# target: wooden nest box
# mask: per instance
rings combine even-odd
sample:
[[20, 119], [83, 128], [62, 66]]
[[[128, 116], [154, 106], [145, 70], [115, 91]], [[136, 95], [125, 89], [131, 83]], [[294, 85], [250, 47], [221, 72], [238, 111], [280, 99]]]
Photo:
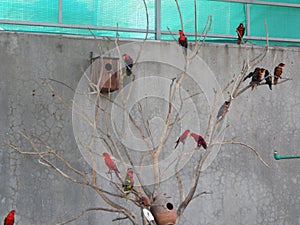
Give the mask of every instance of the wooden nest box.
[[107, 93], [112, 92], [119, 89], [119, 58], [113, 57], [92, 57], [92, 52], [91, 55], [91, 66], [90, 70], [91, 74], [91, 90], [95, 92], [96, 86], [98, 86], [100, 90], [101, 93]]

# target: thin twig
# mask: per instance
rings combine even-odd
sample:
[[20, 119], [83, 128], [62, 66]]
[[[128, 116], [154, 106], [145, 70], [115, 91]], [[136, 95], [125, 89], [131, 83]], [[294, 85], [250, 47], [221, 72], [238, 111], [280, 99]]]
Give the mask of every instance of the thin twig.
[[102, 211], [115, 213], [119, 213], [122, 211], [120, 210], [113, 209], [98, 207], [94, 208], [89, 208], [84, 210], [79, 213], [74, 217], [68, 220], [57, 224], [58, 225], [64, 225], [74, 221], [78, 219], [83, 215], [88, 212], [93, 211]]
[[217, 142], [213, 144], [225, 144], [240, 145], [247, 147], [249, 149], [254, 152], [257, 157], [266, 167], [270, 168], [270, 165], [269, 167], [268, 163], [265, 162], [257, 150], [253, 147], [249, 145], [242, 142], [230, 141], [227, 141], [223, 142]]

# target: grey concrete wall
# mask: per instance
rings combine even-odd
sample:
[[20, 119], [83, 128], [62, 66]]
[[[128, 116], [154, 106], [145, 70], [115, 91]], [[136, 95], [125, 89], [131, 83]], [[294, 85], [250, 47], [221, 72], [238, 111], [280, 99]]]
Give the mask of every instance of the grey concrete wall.
[[[31, 150], [29, 143], [21, 137], [19, 131], [38, 137], [56, 149], [77, 168], [83, 170], [87, 175], [91, 175], [91, 169], [82, 156], [75, 141], [72, 122], [72, 103], [75, 90], [89, 64], [90, 51], [97, 52], [100, 42], [103, 53], [114, 47], [114, 42], [107, 40], [95, 40], [91, 38], [81, 38], [53, 35], [42, 35], [15, 33], [0, 33], [0, 94], [1, 111], [0, 116], [0, 139], [1, 143], [0, 160], [0, 198], [1, 202], [0, 218], [13, 208], [17, 210], [16, 224], [55, 224], [70, 218], [86, 208], [102, 205], [101, 200], [92, 190], [83, 186], [72, 184], [50, 169], [40, 164], [37, 158], [14, 153], [3, 141], [9, 141], [24, 150]], [[275, 161], [272, 153], [276, 149], [283, 155], [300, 154], [299, 148], [300, 108], [300, 79], [298, 75], [300, 55], [300, 48], [279, 48], [272, 47], [262, 62], [258, 65], [272, 70], [280, 62], [285, 62], [284, 76], [294, 79], [277, 86], [271, 92], [265, 85], [253, 91], [248, 90], [238, 98], [234, 99], [226, 122], [229, 126], [224, 131], [226, 141], [244, 142], [256, 148], [271, 168], [264, 166], [249, 149], [239, 145], [223, 145], [216, 158], [201, 176], [198, 191], [212, 191], [211, 195], [205, 195], [193, 201], [182, 218], [181, 224], [246, 225], [260, 224], [281, 225], [300, 225], [300, 161], [296, 159]], [[210, 69], [222, 90], [233, 76], [239, 74], [244, 62], [264, 51], [263, 47], [216, 44], [205, 44], [198, 53]], [[100, 212], [90, 212], [72, 224], [111, 224], [110, 217]], [[169, 42], [148, 42], [146, 49], [155, 49], [156, 54], [168, 55], [172, 48]], [[136, 71], [148, 71], [147, 66], [151, 67], [151, 75], [159, 74], [163, 77], [171, 78], [175, 70], [170, 74], [164, 74], [168, 70], [162, 65], [153, 68], [153, 64], [142, 64]], [[161, 191], [169, 193], [177, 204], [178, 195], [174, 181], [170, 179], [161, 183]], [[212, 97], [203, 92], [196, 101], [198, 110], [203, 112], [198, 118], [206, 118], [209, 108], [202, 102]], [[189, 93], [197, 93], [197, 87], [191, 86], [192, 80], [182, 84]], [[192, 173], [187, 173], [183, 170], [185, 186], [189, 184]], [[200, 65], [199, 76], [205, 76], [208, 70]], [[207, 120], [199, 129], [204, 132]], [[48, 83], [54, 88], [54, 92], [49, 88]], [[144, 55], [153, 53], [144, 51]], [[120, 222], [115, 224], [129, 224]], [[224, 96], [229, 96], [225, 91]], [[179, 133], [175, 132], [174, 137]]]

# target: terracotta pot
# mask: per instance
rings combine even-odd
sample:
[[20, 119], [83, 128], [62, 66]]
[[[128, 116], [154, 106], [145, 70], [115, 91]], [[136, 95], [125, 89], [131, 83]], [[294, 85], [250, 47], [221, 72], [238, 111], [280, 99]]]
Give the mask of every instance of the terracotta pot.
[[150, 210], [154, 217], [157, 225], [171, 225], [175, 224], [177, 217], [177, 213], [175, 208], [172, 202], [169, 201], [170, 198], [167, 198], [166, 195], [162, 194], [155, 197], [153, 202], [151, 205]]

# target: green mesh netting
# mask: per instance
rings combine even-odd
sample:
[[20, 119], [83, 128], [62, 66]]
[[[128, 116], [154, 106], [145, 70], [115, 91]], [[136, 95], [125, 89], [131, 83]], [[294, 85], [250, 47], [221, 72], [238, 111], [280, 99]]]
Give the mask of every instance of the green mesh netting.
[[[142, 0], [77, 0], [62, 0], [62, 7], [61, 16], [62, 24], [71, 25], [113, 27], [137, 29], [146, 29], [147, 22], [144, 4]], [[279, 6], [255, 5], [250, 5], [250, 27], [251, 33], [246, 35], [261, 37], [266, 36], [264, 21], [266, 19], [270, 38], [289, 38], [300, 39], [300, 8], [296, 8]], [[198, 32], [201, 33], [209, 15], [212, 15], [212, 25], [209, 34], [215, 35], [236, 35], [236, 28], [241, 21], [246, 25], [246, 4], [211, 0], [197, 0], [197, 12]], [[59, 25], [59, 0], [0, 0], [0, 20], [4, 20], [41, 23], [48, 23]], [[9, 24], [2, 23], [0, 25], [2, 29], [10, 31], [37, 32], [58, 33], [67, 34], [107, 36], [114, 37], [117, 35], [117, 31], [101, 30], [95, 30], [57, 27]], [[168, 34], [168, 27], [174, 32], [181, 28], [178, 10], [174, 0], [161, 0], [161, 29], [164, 33], [161, 38], [169, 40], [175, 37]], [[178, 0], [184, 24], [184, 30], [187, 34], [195, 32], [194, 15], [194, 0]], [[155, 30], [156, 19], [155, 0], [146, 0], [148, 12], [149, 28], [152, 32]], [[120, 38], [144, 38], [146, 33], [140, 32], [123, 31], [118, 33]], [[275, 2], [300, 4], [299, 0], [263, 0], [263, 2]], [[214, 41], [235, 42], [235, 39], [210, 37], [206, 41]], [[300, 43], [273, 42], [273, 44], [290, 45], [296, 45]], [[155, 39], [155, 35], [153, 32], [148, 34], [148, 39]], [[254, 41], [258, 44], [264, 44], [264, 42]], [[195, 37], [187, 37], [192, 41]]]

